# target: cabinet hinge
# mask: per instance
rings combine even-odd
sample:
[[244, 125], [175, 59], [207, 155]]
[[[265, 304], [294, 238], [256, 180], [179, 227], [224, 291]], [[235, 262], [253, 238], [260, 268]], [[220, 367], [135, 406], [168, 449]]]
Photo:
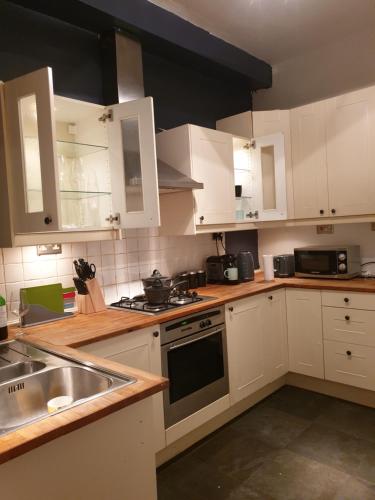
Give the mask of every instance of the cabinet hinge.
[[113, 215], [109, 215], [105, 220], [111, 224], [113, 224], [119, 226], [120, 224], [120, 213], [116, 213]]
[[243, 146], [243, 148], [249, 150], [251, 148], [255, 149], [256, 147], [256, 141], [255, 139], [251, 139], [250, 141]]
[[103, 115], [98, 118], [99, 121], [104, 123], [108, 120], [109, 121], [113, 121], [113, 115], [112, 110], [108, 110], [108, 112], [103, 114]]

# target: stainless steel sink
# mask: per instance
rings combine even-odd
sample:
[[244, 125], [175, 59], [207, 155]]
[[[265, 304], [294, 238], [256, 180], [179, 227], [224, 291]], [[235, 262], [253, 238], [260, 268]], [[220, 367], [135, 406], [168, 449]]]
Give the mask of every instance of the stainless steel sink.
[[[89, 364], [83, 364], [68, 357], [64, 357], [17, 340], [4, 343], [0, 343], [0, 360], [7, 360], [8, 364], [0, 367], [0, 435], [10, 432], [30, 423], [47, 417], [51, 415], [48, 411], [48, 402], [52, 399], [62, 396], [68, 396], [72, 397], [72, 403], [52, 413], [58, 413], [126, 385], [133, 383], [135, 379]], [[24, 358], [28, 361], [18, 361]]]
[[18, 362], [4, 366], [0, 367], [0, 383], [9, 381], [22, 376], [37, 372], [45, 368], [46, 364], [42, 362], [38, 361], [28, 361], [24, 362]]

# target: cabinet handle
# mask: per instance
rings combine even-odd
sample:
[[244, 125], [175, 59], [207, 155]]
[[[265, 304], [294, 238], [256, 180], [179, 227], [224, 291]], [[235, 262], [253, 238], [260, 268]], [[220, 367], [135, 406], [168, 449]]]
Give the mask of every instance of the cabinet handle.
[[50, 225], [48, 224], [52, 223], [52, 218], [50, 216], [46, 216], [44, 219], [44, 223], [47, 225]]
[[227, 309], [231, 312], [233, 312], [234, 308], [231, 306]]
[[154, 331], [153, 334], [153, 335], [155, 338], [159, 337], [159, 332], [158, 331]]
[[332, 214], [336, 214], [336, 209], [332, 208], [334, 209], [331, 209]]
[[325, 211], [323, 210], [325, 209], [320, 209], [319, 212], [322, 216], [323, 215]]
[[346, 321], [349, 321], [350, 320], [350, 316], [348, 315], [346, 315], [345, 318]]
[[347, 350], [346, 353], [347, 356], [350, 357], [352, 356], [352, 352], [349, 350]]
[[273, 300], [273, 296], [271, 295], [269, 296], [268, 297], [269, 300]]
[[203, 223], [204, 219], [204, 216], [201, 216], [199, 217], [200, 223]]
[[348, 303], [350, 299], [347, 297], [345, 297], [344, 300], [345, 303]]

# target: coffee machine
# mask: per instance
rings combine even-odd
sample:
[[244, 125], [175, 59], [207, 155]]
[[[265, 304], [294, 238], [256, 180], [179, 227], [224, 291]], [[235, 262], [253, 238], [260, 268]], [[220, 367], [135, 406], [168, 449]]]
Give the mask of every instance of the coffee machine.
[[236, 267], [235, 262], [235, 256], [232, 254], [223, 254], [225, 255], [211, 256], [206, 259], [207, 283], [217, 284], [221, 284], [229, 282], [228, 281], [224, 274], [227, 268]]

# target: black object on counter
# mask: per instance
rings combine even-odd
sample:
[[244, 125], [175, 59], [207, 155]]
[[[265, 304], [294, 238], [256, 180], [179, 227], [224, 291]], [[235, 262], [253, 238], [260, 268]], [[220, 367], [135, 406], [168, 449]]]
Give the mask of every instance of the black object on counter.
[[239, 281], [244, 282], [250, 281], [254, 280], [254, 261], [253, 257], [252, 252], [248, 251], [240, 251], [237, 256], [238, 277]]
[[0, 327], [0, 341], [2, 340], [6, 340], [8, 337], [8, 327], [6, 326], [2, 326], [4, 327]]
[[197, 273], [198, 287], [205, 287], [207, 283], [207, 279], [206, 272], [203, 270], [198, 270]]
[[286, 254], [274, 256], [273, 262], [274, 264], [275, 277], [285, 278], [287, 277], [291, 277], [295, 275], [295, 265], [294, 254]]
[[192, 271], [188, 273], [188, 277], [189, 289], [193, 289], [198, 288], [198, 279], [197, 272], [193, 271]]

